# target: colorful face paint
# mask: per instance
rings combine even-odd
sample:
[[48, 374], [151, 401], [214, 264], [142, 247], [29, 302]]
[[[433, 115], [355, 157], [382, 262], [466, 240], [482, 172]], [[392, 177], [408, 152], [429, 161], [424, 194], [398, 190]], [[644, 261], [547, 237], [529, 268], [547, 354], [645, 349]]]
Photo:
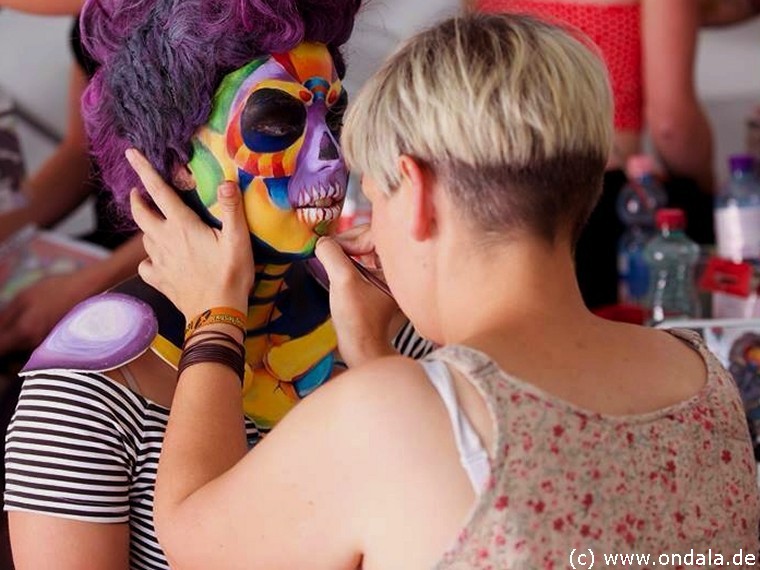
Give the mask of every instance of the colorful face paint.
[[337, 223], [346, 193], [347, 173], [337, 140], [347, 100], [328, 50], [322, 44], [304, 43], [290, 52], [261, 58], [226, 76], [216, 94], [211, 118], [193, 140], [194, 152], [189, 167], [195, 178], [198, 196], [210, 215], [217, 219], [216, 187], [224, 180], [238, 181], [244, 196], [247, 219], [256, 244], [255, 259], [296, 259], [311, 256], [318, 237], [330, 233]]

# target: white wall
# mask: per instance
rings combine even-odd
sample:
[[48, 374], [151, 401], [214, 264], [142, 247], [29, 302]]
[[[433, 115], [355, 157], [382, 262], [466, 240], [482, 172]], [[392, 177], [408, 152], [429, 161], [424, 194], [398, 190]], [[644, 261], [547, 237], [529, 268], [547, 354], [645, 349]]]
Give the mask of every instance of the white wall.
[[706, 30], [701, 33], [697, 65], [697, 84], [699, 92], [709, 113], [714, 132], [716, 147], [716, 170], [721, 177], [726, 175], [726, 155], [745, 151], [746, 119], [755, 107], [760, 106], [760, 18], [748, 23], [728, 28]]
[[[61, 135], [64, 131], [66, 122], [68, 69], [71, 61], [70, 51], [68, 47], [68, 34], [72, 18], [30, 16], [4, 9], [0, 14], [0, 88], [8, 93], [49, 127]], [[52, 144], [29, 129], [19, 125], [27, 170], [34, 171], [54, 148]]]

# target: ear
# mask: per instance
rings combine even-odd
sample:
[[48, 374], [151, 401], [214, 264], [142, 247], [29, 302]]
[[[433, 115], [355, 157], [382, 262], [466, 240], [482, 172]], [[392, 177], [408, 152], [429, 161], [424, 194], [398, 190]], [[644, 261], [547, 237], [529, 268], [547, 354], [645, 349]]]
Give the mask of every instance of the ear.
[[399, 169], [401, 177], [401, 187], [407, 195], [410, 205], [410, 216], [412, 237], [419, 241], [427, 240], [433, 233], [435, 226], [435, 211], [433, 198], [434, 180], [432, 173], [420, 164], [418, 160], [403, 154], [399, 159]]
[[172, 179], [173, 186], [180, 191], [186, 191], [195, 190], [197, 186], [194, 176], [186, 165], [179, 165], [174, 168]]

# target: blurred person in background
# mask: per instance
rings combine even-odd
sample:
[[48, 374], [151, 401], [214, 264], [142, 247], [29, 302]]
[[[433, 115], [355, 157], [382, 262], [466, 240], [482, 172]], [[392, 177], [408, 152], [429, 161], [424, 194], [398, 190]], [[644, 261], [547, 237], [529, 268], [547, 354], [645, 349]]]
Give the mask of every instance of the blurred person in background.
[[591, 309], [617, 302], [617, 243], [624, 229], [615, 209], [618, 193], [626, 181], [624, 170], [628, 157], [642, 153], [645, 128], [649, 133], [654, 149], [668, 176], [666, 184], [671, 206], [685, 208], [689, 222], [688, 234], [699, 243], [712, 243], [714, 239], [712, 227], [713, 143], [710, 125], [696, 94], [694, 82], [694, 65], [698, 31], [701, 24], [700, 4], [692, 0], [532, 0], [464, 0], [467, 8], [487, 12], [525, 13], [579, 30], [593, 41], [599, 49], [610, 74], [615, 102], [615, 140], [607, 167], [604, 192], [577, 246], [576, 262], [580, 286], [586, 302]]
[[[25, 198], [23, 206], [8, 213], [0, 213], [0, 243], [28, 224], [48, 228], [65, 218], [90, 196], [95, 196], [96, 227], [93, 232], [83, 238], [115, 251], [111, 256], [71, 274], [50, 276], [26, 288], [8, 305], [0, 311], [0, 447], [4, 452], [5, 432], [19, 394], [21, 383], [16, 374], [28, 354], [66, 313], [80, 301], [112, 286], [136, 272], [137, 264], [145, 257], [140, 237], [131, 239], [134, 231], [128, 230], [112, 216], [100, 181], [91, 164], [80, 108], [80, 100], [94, 68], [91, 60], [82, 49], [77, 18], [72, 26], [71, 47], [75, 58], [68, 73], [68, 114], [65, 134], [53, 153], [36, 173], [23, 182], [21, 190]], [[0, 0], [0, 7], [41, 15], [56, 16], [76, 16], [83, 5], [83, 0]], [[8, 537], [7, 516], [4, 511], [0, 517], [0, 568], [8, 570], [13, 568]], [[5, 485], [5, 466], [0, 464], [0, 484]]]
[[[31, 350], [45, 337], [56, 323], [77, 303], [112, 286], [133, 274], [144, 253], [140, 239], [131, 239], [135, 232], [113, 214], [106, 194], [89, 158], [87, 141], [80, 109], [80, 101], [89, 78], [95, 70], [95, 64], [80, 45], [78, 18], [72, 26], [71, 45], [75, 60], [70, 68], [68, 82], [68, 114], [66, 131], [62, 140], [40, 169], [23, 183], [22, 190], [26, 205], [0, 216], [0, 242], [30, 223], [45, 228], [53, 226], [70, 214], [90, 196], [95, 198], [95, 230], [81, 238], [115, 251], [111, 256], [71, 274], [50, 276], [26, 288], [7, 306], [0, 311], [0, 358], [14, 352]], [[83, 5], [83, 0], [0, 0], [0, 6], [43, 15], [76, 15]]]

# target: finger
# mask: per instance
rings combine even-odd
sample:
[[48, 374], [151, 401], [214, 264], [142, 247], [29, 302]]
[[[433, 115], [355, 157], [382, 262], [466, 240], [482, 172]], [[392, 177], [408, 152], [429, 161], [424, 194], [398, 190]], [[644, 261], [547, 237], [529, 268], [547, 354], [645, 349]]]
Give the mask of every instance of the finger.
[[333, 284], [340, 282], [344, 283], [357, 278], [360, 274], [341, 247], [334, 239], [323, 237], [318, 240], [315, 250], [315, 253], [328, 275], [330, 283]]
[[141, 262], [138, 266], [138, 274], [143, 281], [148, 284], [158, 289], [156, 281], [156, 276], [155, 269], [152, 262], [149, 257]]
[[140, 195], [136, 188], [130, 192], [130, 206], [133, 219], [140, 229], [146, 234], [152, 234], [159, 231], [164, 220], [153, 210], [152, 210]]
[[348, 255], [355, 256], [363, 256], [373, 253], [375, 248], [374, 241], [369, 224], [365, 224], [350, 229], [333, 237]]
[[147, 259], [150, 259], [153, 264], [160, 263], [163, 256], [164, 250], [160, 243], [151, 236], [147, 234], [143, 234], [142, 240]]
[[243, 240], [250, 240], [248, 227], [243, 206], [242, 195], [237, 184], [230, 181], [225, 181], [218, 188], [218, 202], [221, 210], [222, 234], [223, 238], [234, 241]]
[[147, 159], [138, 151], [134, 149], [128, 149], [125, 154], [128, 161], [139, 177], [148, 193], [151, 197], [158, 208], [165, 216], [182, 214], [187, 208], [172, 187], [168, 185], [156, 171]]

